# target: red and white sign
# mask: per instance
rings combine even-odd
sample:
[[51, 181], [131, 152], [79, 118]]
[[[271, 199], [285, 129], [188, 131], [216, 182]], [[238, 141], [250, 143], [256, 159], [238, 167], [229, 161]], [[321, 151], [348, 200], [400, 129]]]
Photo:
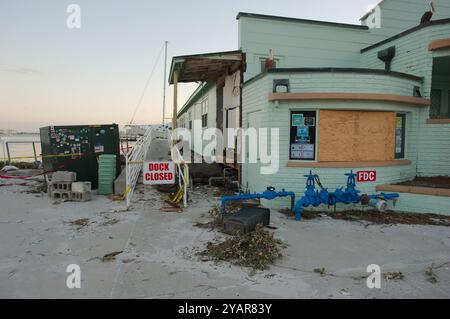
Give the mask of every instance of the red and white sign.
[[376, 182], [377, 180], [377, 171], [358, 171], [357, 174], [357, 182]]
[[175, 164], [172, 162], [145, 162], [143, 168], [143, 177], [145, 185], [160, 185], [175, 184]]

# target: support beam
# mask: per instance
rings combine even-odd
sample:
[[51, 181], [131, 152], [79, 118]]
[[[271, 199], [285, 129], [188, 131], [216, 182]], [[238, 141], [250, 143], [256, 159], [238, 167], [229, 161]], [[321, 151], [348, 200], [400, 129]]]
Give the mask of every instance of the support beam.
[[[178, 103], [178, 79], [179, 71], [174, 71], [173, 76], [174, 93], [173, 96], [173, 109], [172, 128], [172, 132], [176, 132], [175, 131], [177, 128], [177, 123]], [[174, 135], [174, 144], [177, 139], [176, 135], [175, 137]]]

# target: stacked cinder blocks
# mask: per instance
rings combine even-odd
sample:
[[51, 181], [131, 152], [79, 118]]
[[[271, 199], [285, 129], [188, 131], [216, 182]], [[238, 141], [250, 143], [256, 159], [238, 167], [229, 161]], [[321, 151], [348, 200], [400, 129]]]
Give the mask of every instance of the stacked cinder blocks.
[[53, 173], [50, 186], [50, 191], [49, 193], [52, 198], [57, 199], [65, 200], [69, 201], [72, 200], [72, 184], [76, 179], [76, 173], [72, 172], [67, 172], [59, 171]]
[[74, 201], [83, 202], [90, 201], [91, 199], [91, 182], [76, 182], [72, 183], [72, 200]]
[[59, 171], [53, 173], [51, 180], [49, 193], [52, 198], [61, 200], [83, 202], [91, 200], [91, 182], [76, 182], [76, 173], [72, 172]]

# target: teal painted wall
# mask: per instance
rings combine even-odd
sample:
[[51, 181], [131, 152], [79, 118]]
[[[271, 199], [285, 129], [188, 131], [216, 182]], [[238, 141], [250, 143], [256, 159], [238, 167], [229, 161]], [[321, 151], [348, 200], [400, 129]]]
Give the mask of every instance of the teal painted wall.
[[[252, 82], [244, 86], [243, 100], [245, 107], [243, 115], [243, 122], [247, 124], [249, 115], [259, 110], [260, 116], [259, 127], [278, 128], [280, 133], [280, 171], [274, 175], [266, 175], [254, 174], [260, 164], [244, 164], [243, 187], [250, 185], [250, 192], [261, 192], [269, 185], [280, 189], [284, 188], [297, 194], [298, 199], [304, 193], [306, 179], [304, 175], [309, 173], [310, 168], [291, 168], [286, 166], [289, 161], [290, 110], [314, 110], [318, 109], [349, 110], [391, 111], [407, 113], [406, 142], [406, 159], [411, 160], [411, 165], [391, 167], [372, 167], [362, 168], [357, 170], [369, 170], [376, 169], [378, 173], [378, 183], [366, 183], [357, 185], [359, 190], [368, 193], [374, 193], [378, 184], [402, 182], [416, 177], [418, 150], [420, 107], [388, 103], [348, 102], [322, 102], [322, 101], [282, 103], [277, 108], [274, 103], [269, 103], [267, 97], [272, 88], [272, 80], [278, 78], [290, 78], [293, 92], [358, 92], [377, 93], [381, 92], [405, 95], [410, 95], [413, 86], [419, 84], [411, 80], [400, 79], [384, 75], [368, 75], [339, 73], [299, 74], [288, 73], [286, 74], [269, 74], [256, 81]], [[323, 183], [329, 188], [333, 189], [344, 186], [346, 182], [345, 174], [351, 169], [333, 168], [321, 168], [312, 170], [319, 173]], [[268, 207], [277, 208], [285, 208], [290, 204], [288, 199], [278, 199], [274, 201], [264, 202]], [[338, 83], [337, 87], [333, 84]]]
[[239, 22], [239, 46], [247, 55], [247, 71], [245, 75], [245, 81], [261, 73], [261, 67], [260, 60], [268, 56], [269, 49], [273, 47], [277, 62], [277, 68], [324, 67], [358, 67], [360, 56], [359, 50], [373, 43], [379, 38], [371, 36], [366, 29], [355, 29], [343, 27], [319, 25], [301, 22], [294, 22], [248, 17], [240, 17]]
[[[395, 71], [408, 73], [419, 76], [424, 77], [424, 82], [421, 86], [421, 90], [424, 97], [430, 98], [430, 94], [433, 80], [433, 57], [450, 56], [450, 50], [434, 52], [428, 51], [428, 46], [432, 41], [450, 37], [450, 24], [445, 25], [438, 25], [425, 28], [383, 45], [375, 48], [362, 54], [361, 63], [361, 67], [383, 69], [384, 65], [377, 57], [377, 52], [388, 47], [395, 45], [397, 53], [392, 63], [392, 70]], [[426, 124], [429, 117], [429, 108], [421, 108], [419, 117], [418, 146], [419, 151], [418, 156], [417, 174], [420, 176], [450, 176], [450, 129], [450, 124]]]
[[[371, 33], [382, 38], [386, 38], [395, 35], [415, 26], [419, 25], [422, 16], [428, 8], [428, 1], [424, 0], [385, 0], [380, 3], [381, 13], [381, 29], [371, 29]], [[431, 20], [445, 19], [450, 17], [450, 2], [447, 0], [434, 0], [436, 5], [437, 11]], [[361, 21], [364, 26], [366, 21]]]

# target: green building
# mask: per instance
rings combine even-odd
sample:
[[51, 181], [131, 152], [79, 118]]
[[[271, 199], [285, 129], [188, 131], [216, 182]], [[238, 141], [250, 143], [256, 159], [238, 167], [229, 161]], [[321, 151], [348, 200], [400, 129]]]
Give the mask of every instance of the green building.
[[[387, 192], [399, 192], [401, 196], [393, 210], [450, 214], [450, 190], [443, 188], [402, 186], [396, 185], [420, 177], [450, 176], [450, 2], [443, 0], [434, 1], [437, 9], [430, 22], [421, 23], [421, 17], [428, 8], [427, 1], [417, 0], [402, 1], [386, 0], [361, 18], [361, 25], [354, 25], [243, 13], [238, 13], [239, 35], [239, 50], [174, 58], [171, 73], [171, 83], [199, 81], [203, 83], [179, 112], [178, 125], [189, 128], [193, 120], [202, 119], [202, 128], [271, 128], [279, 130], [279, 168], [276, 174], [261, 174], [262, 162], [249, 163], [248, 152], [244, 152], [240, 162], [229, 164], [239, 170], [242, 188], [251, 192], [262, 192], [268, 186], [294, 191], [300, 198], [305, 190], [305, 175], [312, 171], [320, 175], [323, 183], [331, 190], [344, 186], [346, 181], [344, 174], [350, 171], [371, 173], [371, 179], [358, 181], [357, 188], [364, 193]], [[289, 207], [288, 201], [280, 199], [264, 203], [270, 208]], [[271, 49], [274, 54], [274, 66], [268, 70], [265, 62]], [[223, 153], [216, 150], [216, 156]]]

